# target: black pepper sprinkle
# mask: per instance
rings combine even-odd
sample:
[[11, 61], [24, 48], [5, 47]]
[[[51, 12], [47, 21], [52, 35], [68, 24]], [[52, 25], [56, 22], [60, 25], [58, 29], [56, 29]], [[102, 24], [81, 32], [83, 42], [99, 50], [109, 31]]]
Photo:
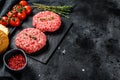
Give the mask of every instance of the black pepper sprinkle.
[[35, 40], [36, 40], [38, 39], [34, 36], [30, 35], [29, 36], [26, 32], [25, 35], [30, 37], [31, 38]]
[[54, 18], [54, 16], [53, 16], [49, 18], [38, 18], [42, 21], [47, 20], [53, 20]]
[[25, 33], [26, 36], [29, 36], [27, 35], [29, 34]]
[[29, 35], [29, 37], [35, 40], [37, 40], [37, 38], [35, 36]]

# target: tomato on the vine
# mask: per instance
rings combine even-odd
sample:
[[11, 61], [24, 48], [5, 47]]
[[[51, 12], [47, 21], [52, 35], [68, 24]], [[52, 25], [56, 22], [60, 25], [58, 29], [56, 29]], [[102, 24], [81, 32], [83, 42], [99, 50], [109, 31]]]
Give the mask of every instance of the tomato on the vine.
[[17, 11], [18, 10], [22, 8], [22, 5], [20, 4], [15, 4], [17, 5], [13, 6], [13, 10]]
[[21, 4], [23, 6], [28, 5], [27, 1], [22, 0], [22, 1], [19, 2], [19, 4]]
[[6, 15], [8, 16], [4, 16], [0, 18], [0, 24], [5, 25], [3, 26], [7, 26], [9, 24], [14, 27], [16, 27], [20, 25], [21, 21], [25, 19], [27, 16], [28, 15], [30, 14], [32, 10], [31, 6], [29, 6], [26, 0], [20, 0], [20, 2], [18, 4], [14, 5], [12, 9], [11, 8], [11, 12], [10, 10]]
[[7, 21], [8, 21], [8, 17], [6, 16], [4, 16], [3, 15], [2, 20]]
[[26, 18], [26, 14], [23, 10], [22, 12], [18, 12], [17, 15], [17, 16], [20, 20], [24, 20]]
[[30, 14], [32, 10], [31, 6], [27, 5], [25, 7], [24, 5], [25, 11], [27, 14]]
[[16, 27], [20, 25], [20, 19], [17, 17], [11, 17], [10, 20], [10, 22], [9, 22], [11, 26]]
[[4, 17], [0, 18], [0, 24], [4, 25], [5, 26], [9, 25], [8, 24], [8, 17], [6, 16], [2, 16]]
[[5, 25], [3, 26], [7, 26], [9, 24], [7, 22], [1, 19], [0, 20], [0, 24]]
[[8, 18], [9, 17], [13, 17], [11, 16], [15, 17], [18, 15], [15, 13], [18, 13], [14, 10], [10, 11], [7, 13]]

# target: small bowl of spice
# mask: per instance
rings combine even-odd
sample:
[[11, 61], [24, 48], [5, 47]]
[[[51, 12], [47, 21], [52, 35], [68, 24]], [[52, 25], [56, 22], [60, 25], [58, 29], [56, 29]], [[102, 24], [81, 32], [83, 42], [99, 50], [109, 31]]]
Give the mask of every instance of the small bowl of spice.
[[9, 71], [20, 72], [24, 70], [27, 64], [27, 59], [26, 55], [24, 51], [20, 49], [13, 49], [5, 53], [4, 57], [3, 58], [4, 64]]

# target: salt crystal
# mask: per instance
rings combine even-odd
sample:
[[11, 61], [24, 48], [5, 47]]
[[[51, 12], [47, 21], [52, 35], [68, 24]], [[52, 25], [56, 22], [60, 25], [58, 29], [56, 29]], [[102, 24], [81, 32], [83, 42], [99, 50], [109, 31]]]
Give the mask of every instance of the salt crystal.
[[60, 47], [57, 48], [60, 49]]
[[42, 75], [39, 74], [38, 76], [40, 77]]
[[64, 55], [66, 52], [65, 48], [62, 52]]
[[85, 70], [86, 69], [82, 69], [83, 73]]

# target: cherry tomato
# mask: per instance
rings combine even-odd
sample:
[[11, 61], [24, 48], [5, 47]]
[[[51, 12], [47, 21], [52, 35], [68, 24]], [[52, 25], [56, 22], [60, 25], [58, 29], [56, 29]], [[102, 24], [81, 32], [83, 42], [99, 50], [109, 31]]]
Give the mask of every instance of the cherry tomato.
[[9, 24], [7, 22], [1, 19], [0, 20], [0, 24], [5, 25], [3, 26], [7, 26]]
[[20, 24], [20, 19], [17, 17], [13, 17], [9, 20], [11, 21], [9, 22], [11, 26], [16, 27], [18, 27]]
[[11, 16], [15, 17], [18, 15], [15, 13], [18, 13], [14, 10], [10, 11], [7, 13], [8, 18], [9, 17], [13, 17]]
[[8, 24], [8, 17], [7, 16], [3, 16], [0, 20], [0, 24], [4, 25], [5, 26], [9, 25]]
[[15, 4], [17, 5], [13, 6], [13, 10], [17, 11], [18, 10], [22, 8], [22, 5], [20, 4]]
[[4, 16], [3, 15], [2, 20], [7, 21], [8, 21], [8, 17], [6, 16]]
[[17, 16], [20, 20], [24, 20], [26, 18], [26, 14], [23, 10], [22, 12], [18, 12], [17, 15]]
[[24, 6], [28, 4], [27, 1], [22, 0], [22, 1], [19, 2], [19, 5], [20, 3], [23, 7]]
[[6, 27], [8, 24], [8, 17], [7, 16], [3, 16], [2, 19], [2, 21]]
[[30, 14], [32, 10], [31, 6], [27, 5], [25, 7], [24, 5], [25, 11], [27, 14]]

